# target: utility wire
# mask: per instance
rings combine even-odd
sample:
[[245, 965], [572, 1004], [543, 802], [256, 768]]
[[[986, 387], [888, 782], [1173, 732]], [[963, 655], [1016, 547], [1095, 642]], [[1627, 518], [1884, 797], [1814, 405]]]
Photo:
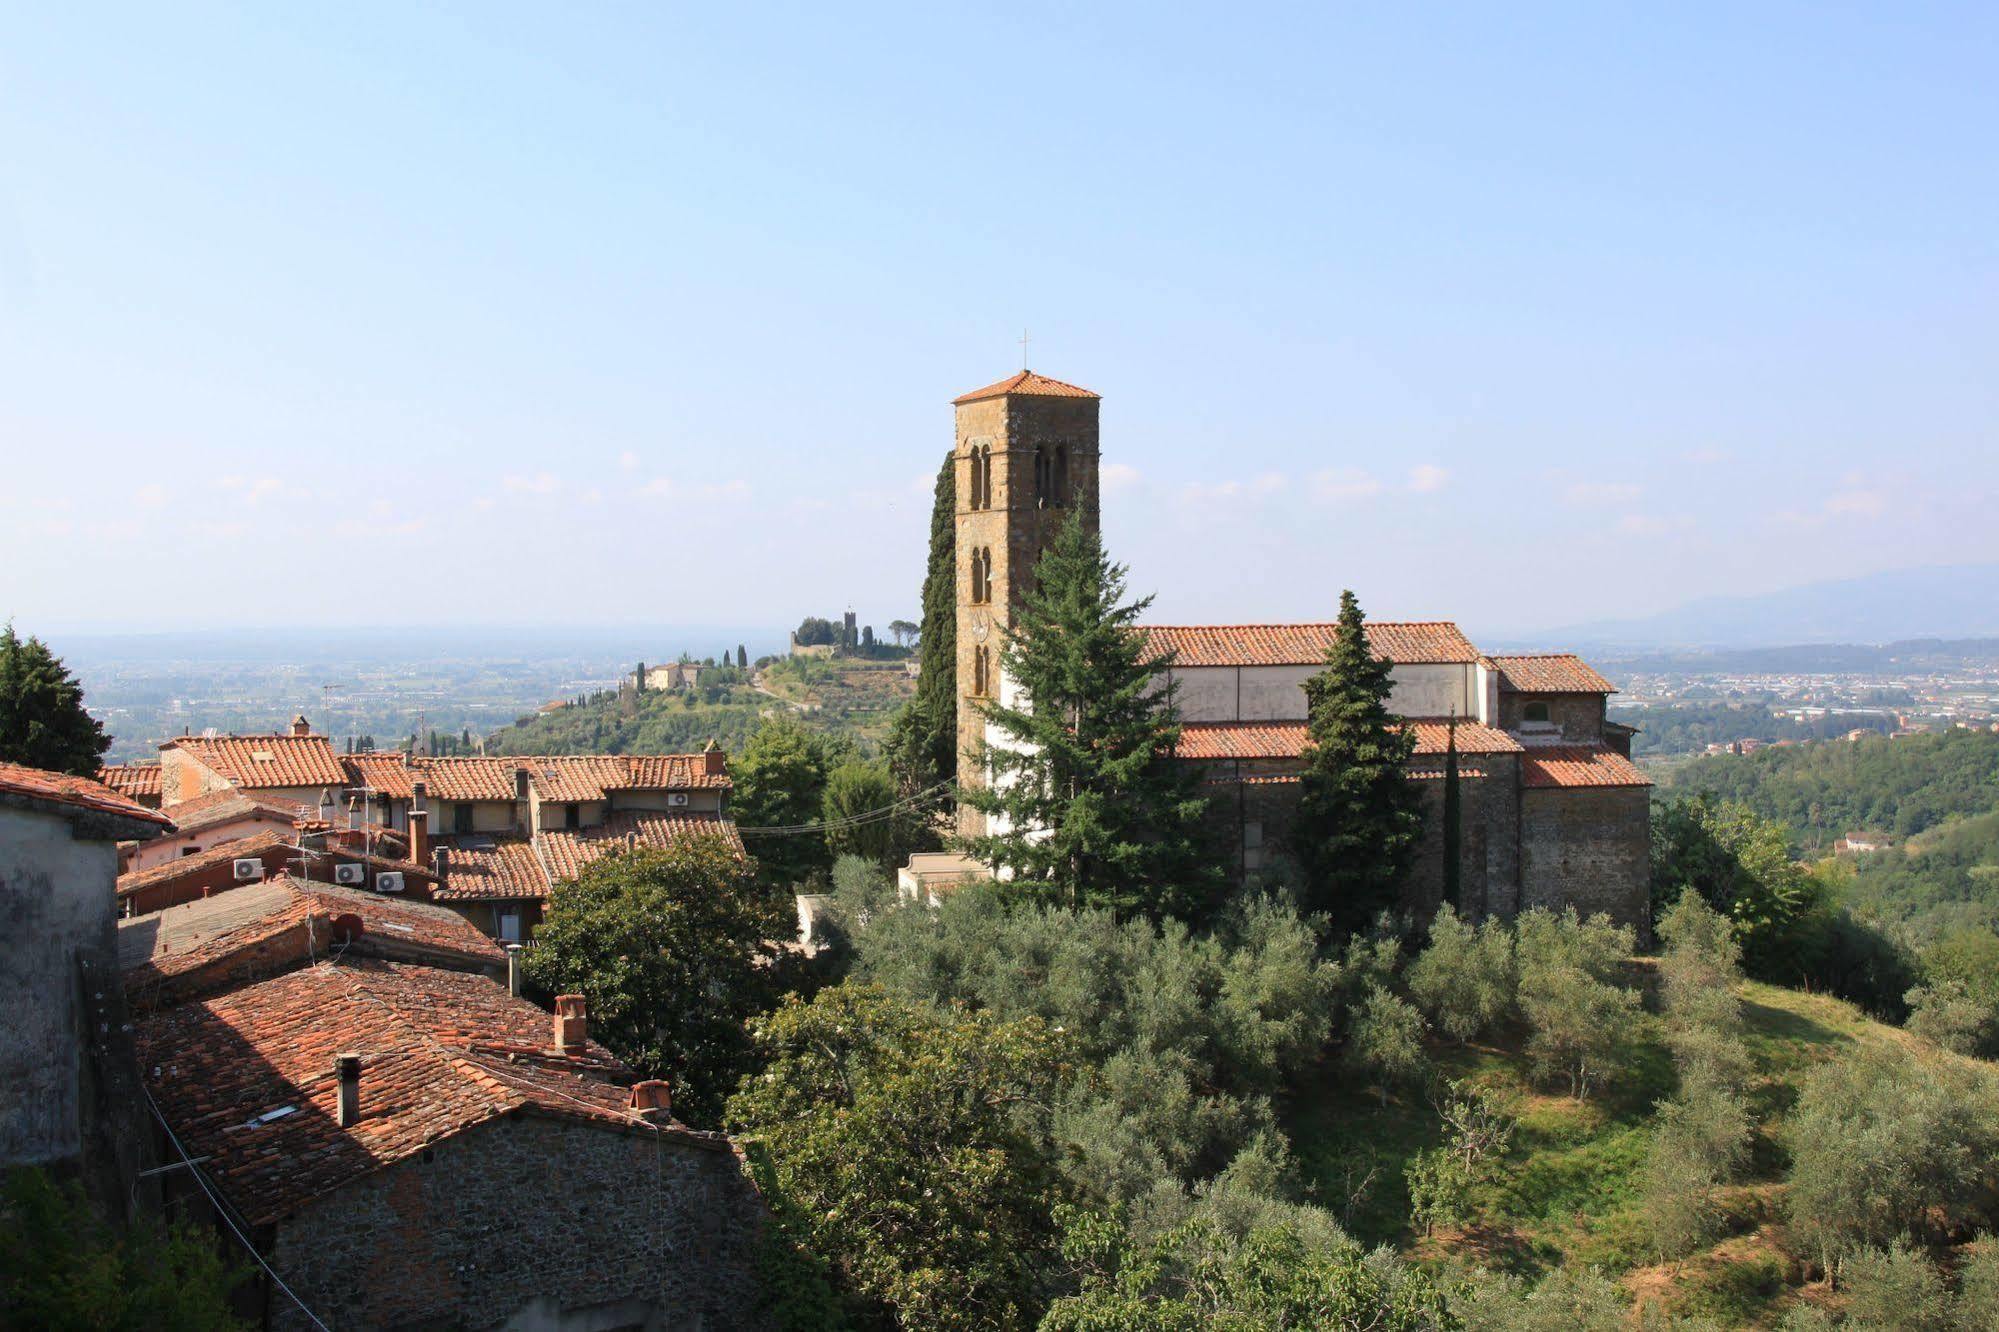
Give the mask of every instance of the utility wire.
[[737, 824], [738, 834], [746, 838], [761, 836], [802, 836], [867, 825], [896, 817], [934, 803], [946, 793], [952, 784], [947, 780], [882, 808], [843, 818], [802, 824], [759, 827]]

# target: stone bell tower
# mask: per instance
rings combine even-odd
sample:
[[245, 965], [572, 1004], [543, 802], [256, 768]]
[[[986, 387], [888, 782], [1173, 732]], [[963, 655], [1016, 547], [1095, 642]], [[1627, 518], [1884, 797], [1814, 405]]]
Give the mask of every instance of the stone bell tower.
[[[1002, 693], [1000, 658], [1005, 631], [1022, 594], [1031, 587], [1036, 560], [1073, 509], [1095, 530], [1099, 522], [1099, 394], [1024, 370], [1017, 375], [955, 398], [955, 535], [959, 782], [982, 786], [985, 772], [978, 759], [984, 734], [981, 706]], [[984, 831], [984, 816], [961, 808], [958, 832], [976, 836]]]

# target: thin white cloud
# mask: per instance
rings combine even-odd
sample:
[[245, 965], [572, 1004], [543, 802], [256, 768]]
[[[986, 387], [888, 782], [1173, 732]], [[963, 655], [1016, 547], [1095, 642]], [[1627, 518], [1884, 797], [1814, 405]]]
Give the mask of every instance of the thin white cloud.
[[1140, 479], [1140, 473], [1138, 469], [1128, 464], [1113, 462], [1100, 466], [1100, 488], [1105, 493], [1116, 493], [1126, 491], [1137, 485]]
[[1730, 456], [1725, 450], [1711, 446], [1703, 446], [1687, 451], [1683, 456], [1686, 462], [1705, 465], [1724, 461]]
[[133, 502], [137, 507], [145, 509], [156, 509], [165, 506], [171, 497], [165, 486], [157, 484], [147, 484], [138, 488], [133, 497]]
[[245, 504], [256, 505], [283, 494], [286, 488], [284, 482], [279, 478], [269, 476], [249, 478], [239, 475], [229, 475], [219, 479], [217, 485]]
[[1447, 469], [1435, 464], [1421, 464], [1411, 469], [1409, 476], [1410, 489], [1419, 493], [1430, 493], [1440, 490], [1449, 482], [1450, 474]]
[[502, 478], [503, 489], [513, 493], [544, 495], [553, 494], [561, 488], [561, 479], [552, 473], [544, 471], [529, 475], [510, 474]]
[[1283, 490], [1288, 481], [1283, 474], [1274, 471], [1262, 473], [1247, 480], [1232, 480], [1216, 483], [1189, 483], [1182, 491], [1183, 499], [1194, 502], [1267, 497]]
[[1642, 492], [1642, 487], [1629, 483], [1591, 481], [1572, 483], [1563, 490], [1563, 499], [1569, 504], [1586, 507], [1629, 504], [1637, 499]]
[[1370, 473], [1360, 468], [1323, 469], [1311, 477], [1312, 494], [1319, 500], [1335, 502], [1373, 496], [1382, 492], [1382, 483]]
[[1886, 498], [1878, 492], [1859, 490], [1848, 490], [1828, 497], [1824, 503], [1824, 512], [1829, 516], [1835, 517], [1848, 516], [1870, 518], [1879, 516], [1886, 510]]
[[624, 470], [635, 470], [640, 464], [640, 458], [634, 451], [626, 450], [620, 453], [618, 459], [618, 466]]

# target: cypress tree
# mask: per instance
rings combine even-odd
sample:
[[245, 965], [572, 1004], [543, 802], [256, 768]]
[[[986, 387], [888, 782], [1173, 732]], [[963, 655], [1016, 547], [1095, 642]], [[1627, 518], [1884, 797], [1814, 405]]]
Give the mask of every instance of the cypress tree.
[[1324, 669], [1305, 683], [1310, 715], [1300, 802], [1293, 837], [1295, 854], [1305, 877], [1305, 906], [1328, 916], [1337, 939], [1365, 927], [1380, 911], [1395, 906], [1399, 886], [1416, 853], [1422, 832], [1419, 796], [1404, 767], [1415, 749], [1415, 730], [1399, 726], [1387, 706], [1392, 683], [1390, 662], [1373, 655], [1366, 641], [1364, 618], [1353, 592], [1342, 592], [1339, 626]]
[[967, 849], [994, 867], [1010, 870], [1014, 888], [1053, 905], [1109, 907], [1121, 914], [1200, 916], [1212, 908], [1223, 886], [1219, 864], [1204, 845], [1199, 774], [1169, 760], [1181, 732], [1173, 685], [1154, 689], [1168, 659], [1152, 654], [1135, 625], [1151, 598], [1123, 604], [1126, 570], [1110, 562], [1097, 535], [1072, 513], [1035, 566], [1037, 586], [1023, 598], [1001, 650], [1001, 672], [1020, 692], [1017, 707], [988, 698], [982, 712], [1009, 742], [984, 750], [990, 785], [960, 790], [960, 799], [990, 816], [1000, 815], [1008, 831], [968, 840]]
[[1461, 797], [1455, 734], [1456, 718], [1454, 712], [1448, 722], [1444, 775], [1442, 840], [1444, 861], [1442, 883], [1442, 899], [1455, 909], [1461, 909], [1462, 876], [1461, 853]]
[[897, 715], [887, 747], [900, 789], [906, 794], [956, 779], [958, 764], [957, 741], [955, 495], [954, 458], [947, 456], [938, 474], [934, 495], [928, 562], [922, 588], [921, 655], [916, 693]]
[[10, 622], [0, 629], [0, 760], [72, 775], [94, 778], [110, 740], [100, 724], [84, 707], [82, 686], [47, 646], [35, 637], [20, 640]]

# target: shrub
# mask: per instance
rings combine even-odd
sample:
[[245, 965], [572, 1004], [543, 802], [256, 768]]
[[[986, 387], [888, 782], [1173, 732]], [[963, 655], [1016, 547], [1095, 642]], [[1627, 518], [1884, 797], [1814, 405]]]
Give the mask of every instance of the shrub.
[[1601, 915], [1582, 921], [1572, 909], [1560, 917], [1539, 909], [1523, 914], [1516, 929], [1520, 1009], [1531, 1030], [1526, 1049], [1537, 1078], [1566, 1077], [1572, 1097], [1580, 1098], [1622, 1063], [1636, 1026], [1638, 994], [1615, 982], [1634, 943], [1629, 927], [1615, 927]]
[[1437, 1027], [1461, 1044], [1491, 1030], [1511, 1012], [1516, 1002], [1517, 984], [1512, 931], [1505, 922], [1493, 918], [1476, 927], [1463, 920], [1448, 903], [1443, 905], [1431, 923], [1428, 944], [1409, 967], [1406, 980], [1412, 999]]
[[1353, 1014], [1343, 1054], [1345, 1063], [1356, 1075], [1372, 1080], [1384, 1105], [1392, 1089], [1415, 1082], [1426, 1066], [1421, 1041], [1424, 1023], [1416, 1009], [1384, 987], [1371, 984], [1360, 1007]]
[[1952, 1052], [1965, 1055], [1985, 1055], [1999, 1045], [1999, 1014], [1973, 993], [1965, 981], [1946, 979], [1931, 982], [1909, 991], [1905, 997], [1911, 1011], [1906, 1024], [1909, 1031]]

